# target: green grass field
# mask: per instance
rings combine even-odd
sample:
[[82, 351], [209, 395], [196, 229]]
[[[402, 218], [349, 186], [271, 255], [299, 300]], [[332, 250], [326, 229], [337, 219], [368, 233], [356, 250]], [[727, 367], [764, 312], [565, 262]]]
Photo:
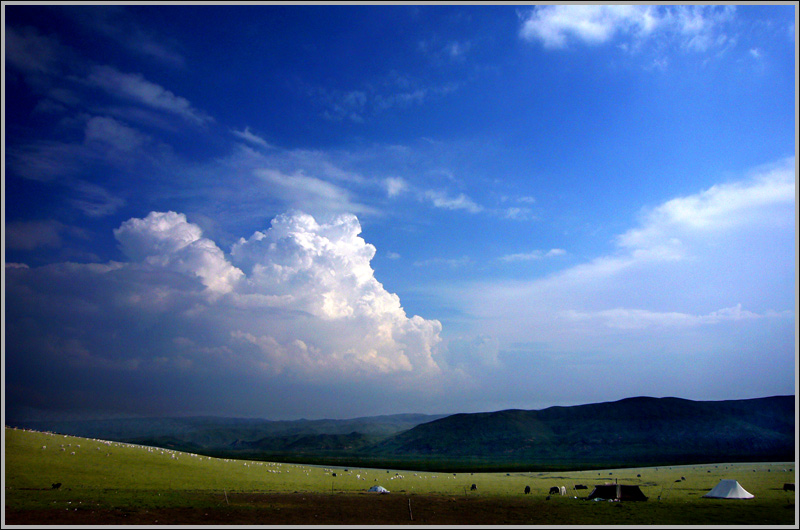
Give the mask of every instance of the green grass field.
[[[531, 503], [559, 503], [568, 515], [552, 524], [591, 524], [601, 505], [624, 504], [576, 500], [575, 496], [586, 497], [595, 485], [610, 482], [639, 485], [649, 500], [642, 503], [625, 503], [626, 509], [615, 514], [625, 524], [752, 524], [797, 525], [794, 493], [782, 490], [784, 483], [795, 483], [795, 463], [714, 464], [650, 468], [555, 472], [469, 473], [419, 472], [403, 470], [330, 467], [222, 459], [147, 447], [5, 428], [5, 510], [115, 509], [198, 508], [218, 506], [222, 500], [244, 493], [362, 493], [374, 485], [381, 485], [395, 494], [495, 498], [522, 498]], [[735, 479], [756, 498], [740, 501], [701, 498], [723, 478]], [[567, 487], [568, 495], [545, 500], [550, 486]], [[587, 484], [588, 490], [573, 491], [574, 484]], [[523, 495], [524, 486], [531, 486], [531, 495]], [[731, 519], [730, 523], [716, 523], [724, 511], [723, 520]], [[55, 491], [50, 485], [61, 482], [62, 486]]]

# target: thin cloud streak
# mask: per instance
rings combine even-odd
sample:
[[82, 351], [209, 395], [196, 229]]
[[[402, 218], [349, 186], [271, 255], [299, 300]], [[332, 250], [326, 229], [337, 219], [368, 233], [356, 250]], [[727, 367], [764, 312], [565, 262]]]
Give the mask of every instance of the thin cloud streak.
[[197, 125], [202, 125], [212, 121], [212, 117], [199, 110], [195, 109], [189, 101], [156, 84], [145, 79], [141, 74], [121, 72], [110, 66], [94, 66], [87, 79], [87, 82], [104, 90], [113, 96], [122, 97], [150, 108], [175, 114]]

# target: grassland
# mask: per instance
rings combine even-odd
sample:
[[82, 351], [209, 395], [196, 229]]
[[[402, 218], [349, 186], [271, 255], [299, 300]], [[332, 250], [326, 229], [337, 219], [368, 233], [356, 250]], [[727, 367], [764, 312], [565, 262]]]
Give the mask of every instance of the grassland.
[[[223, 459], [150, 447], [5, 428], [5, 524], [116, 524], [121, 523], [150, 524], [574, 524], [693, 525], [798, 525], [794, 492], [783, 491], [783, 483], [795, 483], [795, 463], [744, 463], [560, 472], [460, 473], [424, 472], [403, 470], [331, 467]], [[648, 502], [596, 502], [577, 499], [588, 495], [594, 485], [613, 482], [638, 485], [649, 498]], [[702, 496], [724, 478], [734, 478], [756, 498], [742, 501], [706, 499]], [[547, 498], [549, 487], [564, 485], [569, 495]], [[366, 489], [378, 484], [393, 492], [389, 495], [367, 494]], [[588, 490], [572, 490], [575, 483], [589, 486]], [[531, 495], [522, 493], [530, 485]]]

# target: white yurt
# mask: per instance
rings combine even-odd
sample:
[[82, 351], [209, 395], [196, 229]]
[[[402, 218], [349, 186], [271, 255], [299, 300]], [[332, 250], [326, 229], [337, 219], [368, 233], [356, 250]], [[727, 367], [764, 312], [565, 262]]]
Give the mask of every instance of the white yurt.
[[754, 498], [754, 495], [745, 490], [736, 480], [730, 479], [721, 479], [719, 483], [710, 491], [702, 497], [709, 498], [732, 499], [749, 499]]

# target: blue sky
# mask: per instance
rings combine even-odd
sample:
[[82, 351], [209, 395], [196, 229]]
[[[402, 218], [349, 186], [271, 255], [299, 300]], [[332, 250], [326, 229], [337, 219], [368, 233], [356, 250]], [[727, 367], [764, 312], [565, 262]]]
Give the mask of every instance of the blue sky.
[[449, 413], [581, 404], [641, 395], [722, 401], [796, 392], [796, 5], [738, 6], [222, 5], [46, 6], [5, 4], [4, 169], [5, 414], [14, 417], [216, 414], [276, 419], [339, 418], [406, 412]]

